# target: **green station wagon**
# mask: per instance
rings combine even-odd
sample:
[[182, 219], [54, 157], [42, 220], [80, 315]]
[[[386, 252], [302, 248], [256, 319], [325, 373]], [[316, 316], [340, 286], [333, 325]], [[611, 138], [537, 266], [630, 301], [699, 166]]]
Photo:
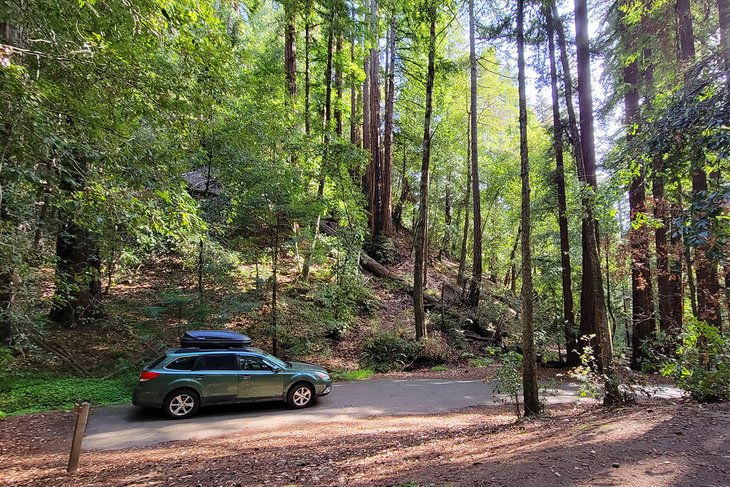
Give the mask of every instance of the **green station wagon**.
[[283, 361], [256, 348], [247, 346], [239, 348], [213, 349], [184, 348], [169, 350], [143, 370], [133, 394], [133, 405], [145, 407], [161, 408], [168, 417], [175, 419], [187, 418], [196, 413], [199, 407], [208, 405], [278, 400], [284, 400], [293, 408], [303, 408], [311, 405], [317, 397], [327, 395], [332, 390], [332, 379], [325, 369], [311, 364]]

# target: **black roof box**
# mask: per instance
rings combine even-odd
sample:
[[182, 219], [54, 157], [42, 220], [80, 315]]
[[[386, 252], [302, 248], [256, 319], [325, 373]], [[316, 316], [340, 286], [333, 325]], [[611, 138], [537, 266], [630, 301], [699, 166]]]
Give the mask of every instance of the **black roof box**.
[[240, 348], [250, 345], [252, 341], [248, 336], [235, 332], [220, 330], [192, 330], [185, 333], [180, 341], [181, 347], [186, 348], [216, 349], [235, 348]]

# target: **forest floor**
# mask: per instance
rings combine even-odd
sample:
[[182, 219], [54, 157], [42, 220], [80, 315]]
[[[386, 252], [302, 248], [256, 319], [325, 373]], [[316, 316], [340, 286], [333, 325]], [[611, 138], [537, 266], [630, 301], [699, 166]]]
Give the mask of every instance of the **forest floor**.
[[275, 428], [205, 439], [171, 442], [151, 447], [82, 453], [79, 470], [74, 474], [65, 473], [73, 422], [72, 413], [46, 413], [11, 417], [0, 423], [0, 485], [107, 486], [222, 486], [449, 486], [510, 485], [531, 486], [730, 486], [730, 404], [701, 406], [685, 400], [653, 400], [636, 407], [606, 409], [589, 405], [553, 406], [544, 417], [516, 422], [511, 405], [477, 407], [435, 414], [367, 418], [343, 423], [323, 423], [307, 429]]

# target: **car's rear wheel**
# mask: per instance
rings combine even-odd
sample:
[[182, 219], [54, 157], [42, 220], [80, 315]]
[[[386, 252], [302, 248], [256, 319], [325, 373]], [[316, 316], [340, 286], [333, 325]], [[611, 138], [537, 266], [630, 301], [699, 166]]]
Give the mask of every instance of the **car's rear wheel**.
[[316, 398], [313, 386], [307, 383], [296, 383], [289, 391], [287, 398], [287, 402], [289, 406], [296, 409], [308, 407], [314, 402]]
[[172, 392], [168, 395], [163, 404], [163, 409], [166, 415], [172, 419], [185, 419], [195, 414], [200, 406], [200, 399], [197, 393], [189, 389], [181, 389]]

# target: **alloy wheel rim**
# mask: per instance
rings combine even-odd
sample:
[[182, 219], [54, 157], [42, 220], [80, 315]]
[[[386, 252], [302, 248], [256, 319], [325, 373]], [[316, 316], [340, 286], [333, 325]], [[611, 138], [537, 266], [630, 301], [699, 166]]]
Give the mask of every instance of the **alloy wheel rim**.
[[170, 403], [169, 409], [172, 414], [176, 416], [182, 416], [189, 413], [194, 408], [195, 402], [192, 396], [185, 394], [174, 397]]
[[311, 398], [311, 391], [306, 387], [301, 387], [294, 392], [293, 399], [294, 403], [298, 406], [302, 406], [307, 404]]

